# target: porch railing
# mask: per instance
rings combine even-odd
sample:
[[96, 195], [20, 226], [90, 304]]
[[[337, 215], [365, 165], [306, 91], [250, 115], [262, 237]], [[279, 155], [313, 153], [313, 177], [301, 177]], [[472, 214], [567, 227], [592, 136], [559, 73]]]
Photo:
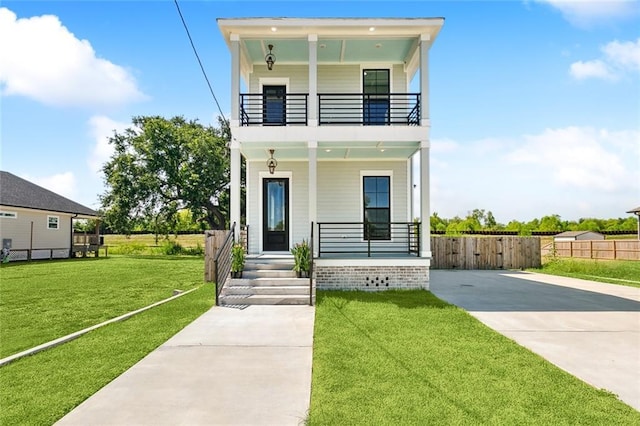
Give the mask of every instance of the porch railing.
[[216, 296], [216, 305], [219, 305], [219, 297], [231, 270], [231, 250], [234, 243], [235, 221], [231, 228], [228, 232], [222, 245], [219, 247], [214, 260]]
[[394, 257], [415, 256], [419, 258], [421, 226], [421, 222], [326, 222], [318, 224], [318, 257], [344, 257], [348, 256], [363, 257]]
[[283, 96], [278, 98], [261, 94], [240, 94], [240, 104], [241, 126], [247, 126], [253, 125], [276, 126], [299, 125], [307, 125], [307, 116], [308, 94], [302, 93], [288, 93]]
[[421, 98], [419, 93], [368, 94], [357, 94], [331, 93], [331, 94], [318, 94], [319, 125], [420, 125], [420, 118]]

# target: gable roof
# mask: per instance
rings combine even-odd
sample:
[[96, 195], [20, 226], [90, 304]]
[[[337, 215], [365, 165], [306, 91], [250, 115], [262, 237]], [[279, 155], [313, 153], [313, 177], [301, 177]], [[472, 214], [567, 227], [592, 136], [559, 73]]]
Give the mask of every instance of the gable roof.
[[95, 211], [82, 205], [26, 180], [5, 171], [0, 171], [0, 204], [6, 206], [26, 208], [64, 213], [76, 214], [86, 216], [97, 217], [100, 215]]
[[636, 208], [626, 212], [626, 213], [630, 213], [639, 214], [640, 216], [640, 207], [638, 207]]
[[594, 231], [566, 231], [555, 235], [555, 237], [576, 237], [588, 233], [599, 234], [598, 232]]

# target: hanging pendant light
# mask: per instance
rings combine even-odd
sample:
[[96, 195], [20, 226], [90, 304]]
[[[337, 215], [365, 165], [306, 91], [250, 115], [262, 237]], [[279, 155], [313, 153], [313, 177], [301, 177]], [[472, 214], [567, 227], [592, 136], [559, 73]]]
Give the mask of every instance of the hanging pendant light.
[[277, 160], [273, 157], [275, 150], [273, 149], [269, 149], [270, 155], [270, 157], [267, 161], [267, 165], [270, 174], [274, 174], [275, 170], [277, 166]]
[[265, 56], [265, 60], [267, 64], [268, 70], [272, 70], [273, 66], [273, 65], [276, 61], [276, 57], [272, 52], [272, 50], [274, 46], [271, 44], [268, 45], [269, 53]]

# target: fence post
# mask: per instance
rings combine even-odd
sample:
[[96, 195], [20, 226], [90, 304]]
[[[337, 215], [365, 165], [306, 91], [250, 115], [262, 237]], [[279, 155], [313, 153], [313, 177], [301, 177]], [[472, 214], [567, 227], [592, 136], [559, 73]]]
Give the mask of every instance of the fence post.
[[617, 260], [617, 253], [616, 240], [613, 240], [613, 260]]

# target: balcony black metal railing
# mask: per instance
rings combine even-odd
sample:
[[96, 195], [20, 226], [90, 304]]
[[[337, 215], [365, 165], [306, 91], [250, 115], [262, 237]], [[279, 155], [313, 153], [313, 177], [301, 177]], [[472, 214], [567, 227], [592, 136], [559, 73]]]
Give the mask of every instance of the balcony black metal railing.
[[[400, 125], [411, 126], [420, 124], [421, 98], [420, 93], [368, 94], [331, 93], [318, 95], [318, 121], [320, 125]], [[288, 93], [281, 97], [259, 94], [240, 94], [240, 117], [242, 126], [262, 125], [269, 126], [308, 125], [308, 94]]]
[[325, 222], [318, 224], [318, 257], [343, 257], [347, 256], [364, 257], [389, 257], [420, 256], [420, 244], [421, 222], [386, 222], [382, 223], [366, 222]]
[[299, 125], [307, 125], [307, 116], [308, 94], [300, 93], [288, 93], [283, 96], [278, 97], [260, 94], [240, 94], [240, 104], [241, 126], [247, 126], [253, 125], [276, 126]]
[[420, 125], [420, 119], [421, 97], [419, 93], [364, 94], [331, 93], [333, 94], [318, 94], [319, 125]]

